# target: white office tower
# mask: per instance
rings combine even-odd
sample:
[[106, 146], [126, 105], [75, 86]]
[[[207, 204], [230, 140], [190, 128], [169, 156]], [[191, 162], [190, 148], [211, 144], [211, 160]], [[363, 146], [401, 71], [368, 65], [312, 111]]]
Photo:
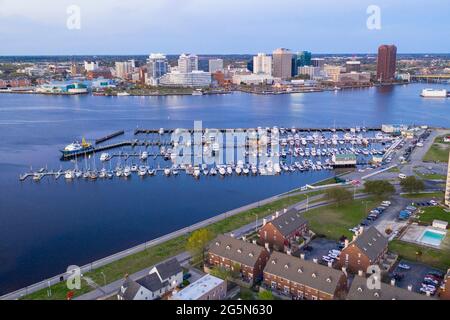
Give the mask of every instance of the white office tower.
[[172, 71], [166, 74], [161, 77], [159, 81], [159, 85], [163, 86], [186, 87], [206, 87], [211, 85], [211, 73], [202, 71], [183, 72], [177, 71]]
[[178, 66], [179, 72], [184, 73], [189, 73], [193, 71], [197, 71], [198, 69], [198, 57], [197, 55], [189, 54], [184, 54], [184, 53], [179, 57], [178, 62]]
[[272, 75], [272, 57], [268, 56], [264, 53], [258, 53], [258, 55], [253, 57], [253, 73], [256, 74]]
[[209, 62], [209, 72], [211, 73], [215, 73], [219, 71], [222, 72], [224, 71], [224, 68], [223, 59], [210, 59]]
[[165, 74], [169, 72], [169, 66], [168, 61], [165, 55], [160, 53], [152, 53], [147, 60], [147, 75], [151, 82], [153, 84], [157, 83], [158, 79], [164, 75]]
[[84, 68], [87, 72], [91, 71], [95, 71], [99, 66], [98, 67], [98, 62], [90, 61], [84, 61]]
[[126, 79], [130, 77], [134, 70], [133, 64], [134, 66], [134, 60], [129, 60], [131, 61], [120, 62], [116, 62], [115, 65], [116, 78]]

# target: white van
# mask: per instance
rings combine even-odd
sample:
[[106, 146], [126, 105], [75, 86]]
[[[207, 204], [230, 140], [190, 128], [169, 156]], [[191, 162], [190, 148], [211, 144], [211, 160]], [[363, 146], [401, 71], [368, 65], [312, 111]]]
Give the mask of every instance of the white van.
[[401, 173], [397, 176], [401, 179], [405, 179], [408, 177], [404, 174]]

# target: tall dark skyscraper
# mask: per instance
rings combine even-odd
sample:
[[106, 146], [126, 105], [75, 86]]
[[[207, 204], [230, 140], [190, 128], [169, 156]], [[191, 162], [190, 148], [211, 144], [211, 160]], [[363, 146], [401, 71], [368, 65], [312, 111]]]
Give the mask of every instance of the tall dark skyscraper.
[[394, 45], [381, 45], [378, 49], [377, 72], [377, 79], [382, 82], [394, 80], [396, 69], [396, 59], [397, 47]]

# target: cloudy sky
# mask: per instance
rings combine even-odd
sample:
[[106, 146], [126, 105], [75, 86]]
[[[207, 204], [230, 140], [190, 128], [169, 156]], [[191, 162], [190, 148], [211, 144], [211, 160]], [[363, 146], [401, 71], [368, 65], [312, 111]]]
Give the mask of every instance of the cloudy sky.
[[[380, 43], [395, 43], [400, 53], [450, 53], [450, 1], [440, 0], [238, 0], [36, 0], [0, 0], [0, 55], [71, 54], [146, 54], [150, 52], [177, 53], [183, 52], [208, 53], [245, 53], [270, 52], [277, 47], [286, 47], [296, 51], [305, 49], [318, 53], [359, 53], [374, 52]], [[366, 23], [369, 16], [366, 9], [371, 5], [377, 5], [381, 11], [381, 29], [368, 29]], [[72, 4], [80, 8], [80, 29], [68, 29], [67, 22], [72, 16], [66, 11]]]

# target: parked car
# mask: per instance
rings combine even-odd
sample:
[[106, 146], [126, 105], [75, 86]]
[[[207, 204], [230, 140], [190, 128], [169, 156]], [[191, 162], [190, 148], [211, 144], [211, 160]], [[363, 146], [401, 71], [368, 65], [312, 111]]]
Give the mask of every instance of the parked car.
[[430, 275], [432, 275], [437, 277], [441, 279], [444, 277], [444, 274], [439, 271], [433, 270], [429, 271], [427, 274], [427, 276]]
[[416, 210], [417, 208], [413, 206], [408, 206], [407, 205], [406, 210], [412, 211], [412, 212]]
[[190, 278], [191, 277], [191, 273], [188, 272], [188, 273], [183, 274], [183, 280], [186, 280]]
[[407, 178], [408, 177], [404, 174], [401, 173], [397, 176], [401, 179], [402, 179], [402, 180]]
[[410, 266], [404, 263], [401, 263], [397, 266], [400, 268], [406, 270], [410, 270], [411, 268]]

